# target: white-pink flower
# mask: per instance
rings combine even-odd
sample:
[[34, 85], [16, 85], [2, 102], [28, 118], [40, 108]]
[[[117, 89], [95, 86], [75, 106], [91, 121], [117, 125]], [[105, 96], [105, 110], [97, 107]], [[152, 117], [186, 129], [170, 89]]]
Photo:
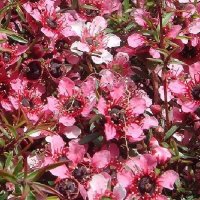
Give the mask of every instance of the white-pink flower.
[[113, 60], [113, 55], [105, 48], [109, 48], [116, 47], [120, 46], [120, 38], [114, 34], [106, 33], [105, 30], [107, 26], [107, 22], [103, 17], [99, 16], [97, 16], [90, 22], [85, 23], [81, 21], [78, 21], [71, 25], [73, 31], [80, 37], [80, 41], [75, 41], [71, 46], [71, 51], [79, 55], [80, 57], [85, 52], [92, 56], [91, 57], [94, 63], [98, 64], [107, 63]]

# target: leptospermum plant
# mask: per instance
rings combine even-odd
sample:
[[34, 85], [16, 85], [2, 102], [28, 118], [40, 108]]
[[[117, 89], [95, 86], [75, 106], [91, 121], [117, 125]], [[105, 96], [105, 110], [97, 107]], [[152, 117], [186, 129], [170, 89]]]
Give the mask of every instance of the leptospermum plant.
[[0, 5], [0, 200], [157, 200], [197, 200], [200, 196], [199, 184], [200, 180], [200, 36], [200, 2], [195, 0], [10, 0], [1, 0]]

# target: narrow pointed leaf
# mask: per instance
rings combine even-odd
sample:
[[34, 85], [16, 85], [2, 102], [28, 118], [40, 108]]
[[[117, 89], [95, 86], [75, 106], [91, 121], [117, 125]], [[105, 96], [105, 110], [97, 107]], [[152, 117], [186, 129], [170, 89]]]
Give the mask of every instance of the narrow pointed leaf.
[[55, 195], [61, 198], [63, 198], [62, 193], [61, 195], [58, 191], [51, 187], [47, 185], [42, 184], [38, 182], [35, 182], [31, 183], [31, 186], [33, 186], [33, 188], [37, 188], [38, 190], [46, 193]]
[[166, 133], [164, 139], [165, 141], [169, 138], [176, 132], [179, 127], [180, 126], [175, 125], [171, 127]]
[[36, 181], [46, 172], [57, 167], [62, 165], [66, 163], [67, 162], [60, 162], [52, 164], [51, 164], [43, 167], [35, 171], [30, 173], [27, 177], [27, 180], [30, 181]]
[[6, 180], [15, 184], [17, 184], [17, 178], [13, 175], [9, 173], [4, 170], [0, 170], [0, 177], [1, 177]]

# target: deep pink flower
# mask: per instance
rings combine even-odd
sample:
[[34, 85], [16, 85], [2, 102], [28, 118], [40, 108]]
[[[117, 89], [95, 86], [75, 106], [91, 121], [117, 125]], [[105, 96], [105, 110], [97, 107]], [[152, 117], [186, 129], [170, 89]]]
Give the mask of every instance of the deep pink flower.
[[59, 81], [58, 90], [58, 94], [59, 94], [58, 98], [52, 96], [47, 98], [47, 104], [45, 110], [48, 110], [52, 112], [57, 120], [62, 124], [65, 126], [73, 126], [75, 122], [75, 118], [81, 115], [85, 117], [89, 114], [96, 102], [95, 99], [91, 99], [85, 96], [85, 98], [82, 94], [81, 88], [77, 87], [74, 82], [70, 79], [66, 77], [64, 77]]
[[129, 55], [126, 53], [122, 52], [118, 52], [115, 56], [113, 60], [114, 61], [109, 62], [106, 66], [106, 68], [107, 68], [122, 75], [123, 76], [131, 76], [133, 73], [131, 69], [130, 63], [129, 60]]
[[[157, 164], [156, 158], [153, 156], [149, 154], [143, 154], [145, 155], [138, 156], [131, 159], [127, 161], [126, 165], [131, 169], [132, 174], [133, 175], [129, 176], [129, 180], [127, 179], [126, 178], [127, 183], [124, 186], [129, 189], [130, 193], [133, 193], [128, 196], [128, 199], [134, 198], [147, 200], [156, 199], [161, 199], [165, 200], [168, 198], [161, 194], [163, 189], [163, 188], [167, 188], [171, 190], [173, 190], [173, 186], [175, 182], [178, 178], [178, 174], [175, 171], [171, 170], [166, 171], [162, 174], [161, 175], [157, 175], [154, 171]], [[119, 178], [119, 184], [122, 179], [122, 173], [121, 175], [117, 177]], [[125, 169], [128, 171], [130, 170]], [[123, 174], [126, 175], [126, 173]]]
[[[102, 16], [106, 14], [110, 14], [115, 11], [119, 11], [121, 8], [121, 2], [118, 0], [79, 0], [80, 6], [82, 6], [81, 13], [82, 13], [88, 18], [94, 17], [99, 14], [100, 15]], [[83, 5], [89, 5], [93, 6], [93, 9], [85, 8], [85, 10]]]
[[37, 8], [32, 7], [32, 4], [29, 2], [23, 4], [24, 9], [33, 17], [36, 21], [41, 22], [42, 26], [41, 30], [47, 37], [56, 39], [61, 35], [65, 36], [66, 37], [75, 35], [75, 34], [71, 29], [69, 25], [74, 21], [73, 16], [69, 13], [58, 13], [55, 6], [55, 1], [46, 0], [37, 3]]
[[86, 147], [85, 149], [84, 145], [81, 145], [79, 144], [77, 139], [75, 140], [71, 140], [69, 143], [69, 152], [68, 150], [67, 155], [68, 159], [72, 161], [74, 166], [75, 165], [76, 165], [82, 161], [86, 152]]
[[[49, 149], [47, 152], [48, 153], [45, 157], [43, 165], [45, 166], [49, 164], [52, 164], [59, 161], [59, 159], [63, 157], [66, 158], [66, 149], [65, 144], [63, 140], [60, 136], [56, 135], [52, 136], [48, 136], [46, 137], [46, 141], [50, 144]], [[61, 165], [49, 171], [53, 174], [53, 175], [58, 177], [62, 179], [64, 178], [68, 178], [69, 176], [69, 171], [66, 165]]]
[[197, 62], [190, 66], [189, 65], [190, 78], [184, 82], [180, 80], [175, 80], [170, 82], [169, 87], [172, 92], [178, 97], [178, 102], [182, 107], [183, 112], [193, 112], [199, 107], [200, 103], [200, 62]]

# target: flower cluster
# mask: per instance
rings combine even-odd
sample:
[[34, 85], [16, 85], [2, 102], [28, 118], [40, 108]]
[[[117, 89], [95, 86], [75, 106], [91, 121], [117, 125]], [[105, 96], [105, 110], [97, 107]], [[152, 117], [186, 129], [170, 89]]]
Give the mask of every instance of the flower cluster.
[[199, 184], [200, 178], [200, 35], [200, 2], [193, 0], [122, 0], [1, 0], [0, 5], [0, 189], [0, 199], [22, 199], [43, 200], [48, 199], [73, 200], [150, 200], [185, 199], [196, 200], [200, 194]]

